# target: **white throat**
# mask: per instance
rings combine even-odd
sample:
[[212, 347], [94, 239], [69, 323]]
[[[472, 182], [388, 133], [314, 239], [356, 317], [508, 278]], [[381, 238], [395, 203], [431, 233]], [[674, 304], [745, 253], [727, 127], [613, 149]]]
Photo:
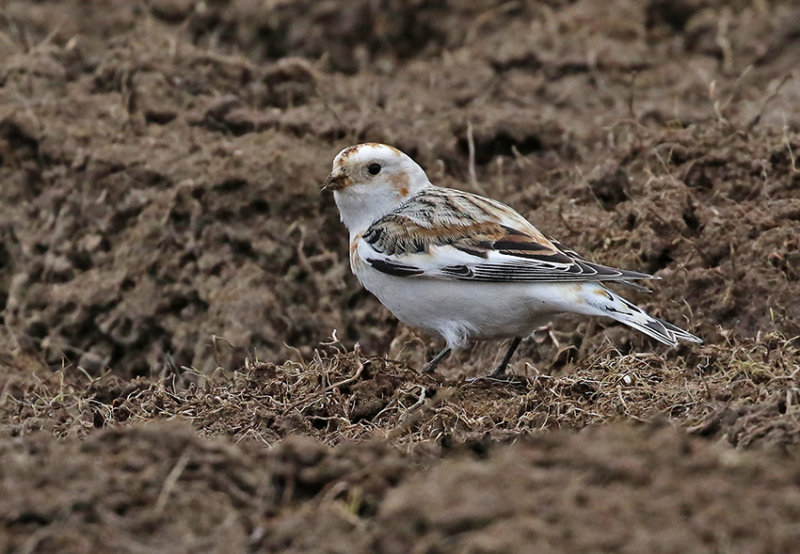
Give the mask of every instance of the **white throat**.
[[372, 185], [354, 185], [343, 191], [334, 191], [334, 198], [342, 221], [349, 231], [351, 238], [359, 233], [363, 233], [369, 226], [382, 217], [390, 213], [396, 209], [419, 191], [432, 185], [426, 180], [424, 184], [414, 187], [406, 196], [401, 196], [395, 189], [387, 187], [383, 190], [378, 190]]
[[361, 191], [353, 190], [357, 187], [352, 187], [345, 192], [338, 191], [334, 192], [334, 198], [340, 214], [340, 218], [352, 236], [363, 232], [373, 223], [385, 215], [393, 211], [403, 203], [404, 199], [389, 196], [371, 194], [367, 191]]

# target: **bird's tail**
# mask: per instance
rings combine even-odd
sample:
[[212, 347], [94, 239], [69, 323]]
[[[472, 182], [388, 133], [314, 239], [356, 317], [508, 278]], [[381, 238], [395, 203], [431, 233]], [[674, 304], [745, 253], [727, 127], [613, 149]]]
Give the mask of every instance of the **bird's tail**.
[[595, 309], [595, 313], [609, 317], [636, 329], [661, 342], [671, 346], [677, 345], [679, 340], [684, 340], [697, 343], [703, 343], [702, 339], [668, 322], [651, 316], [640, 308], [599, 284], [584, 287], [584, 297], [587, 303]]

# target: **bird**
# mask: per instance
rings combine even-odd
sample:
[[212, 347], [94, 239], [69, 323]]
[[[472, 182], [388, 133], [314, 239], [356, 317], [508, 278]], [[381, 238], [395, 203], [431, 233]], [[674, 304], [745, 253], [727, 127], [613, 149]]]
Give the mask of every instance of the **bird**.
[[363, 286], [403, 323], [443, 337], [446, 346], [422, 368], [432, 373], [443, 358], [474, 340], [512, 339], [502, 361], [488, 376], [503, 377], [519, 343], [559, 312], [609, 317], [672, 347], [682, 340], [702, 344], [702, 339], [668, 322], [652, 316], [605, 286], [617, 282], [643, 289], [632, 281], [655, 279], [659, 277], [594, 263], [542, 234], [532, 223], [506, 204], [473, 193], [433, 185], [422, 168], [413, 159], [393, 146], [377, 143], [361, 143], [344, 148], [333, 159], [332, 170], [321, 188], [332, 193], [342, 221], [349, 232], [349, 259], [351, 270]]

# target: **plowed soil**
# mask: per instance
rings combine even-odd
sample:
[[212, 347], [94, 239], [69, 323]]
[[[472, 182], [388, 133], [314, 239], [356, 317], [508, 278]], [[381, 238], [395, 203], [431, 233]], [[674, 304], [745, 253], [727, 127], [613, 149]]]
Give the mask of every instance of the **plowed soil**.
[[[219, 0], [0, 1], [0, 549], [4, 552], [673, 552], [790, 553], [800, 545], [800, 77], [800, 5], [788, 1], [649, 0], [581, 1]], [[339, 149], [364, 140], [391, 143], [418, 160], [436, 184], [485, 193], [515, 207], [546, 233], [597, 262], [657, 274], [653, 294], [624, 290], [646, 309], [703, 337], [705, 344], [666, 348], [623, 326], [597, 320], [564, 318], [522, 345], [506, 380], [483, 378], [503, 355], [504, 343], [478, 343], [448, 358], [433, 376], [418, 373], [441, 342], [398, 323], [349, 273], [346, 235], [331, 197], [319, 189]]]

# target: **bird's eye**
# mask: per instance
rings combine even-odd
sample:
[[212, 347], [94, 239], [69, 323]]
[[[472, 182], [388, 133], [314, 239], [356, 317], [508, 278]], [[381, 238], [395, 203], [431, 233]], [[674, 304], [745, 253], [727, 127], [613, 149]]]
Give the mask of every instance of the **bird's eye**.
[[377, 175], [381, 170], [381, 165], [377, 163], [371, 163], [367, 168], [368, 172], [372, 175]]

